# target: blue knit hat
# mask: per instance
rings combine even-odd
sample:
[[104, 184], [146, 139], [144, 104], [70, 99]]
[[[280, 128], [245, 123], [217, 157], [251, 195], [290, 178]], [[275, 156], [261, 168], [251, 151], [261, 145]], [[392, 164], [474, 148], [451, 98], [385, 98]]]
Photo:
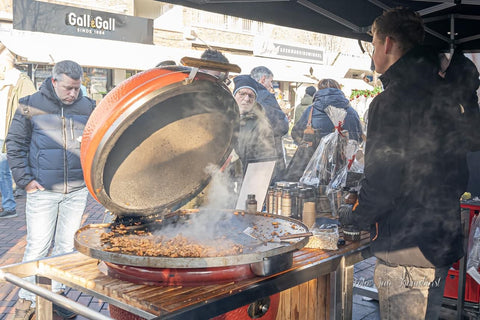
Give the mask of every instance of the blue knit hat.
[[310, 86], [305, 89], [305, 93], [313, 97], [316, 91], [316, 88], [314, 86]]
[[257, 96], [257, 89], [256, 91], [257, 85], [257, 81], [253, 79], [250, 75], [238, 75], [233, 79], [234, 83], [234, 89], [233, 94], [234, 96], [237, 92], [237, 91], [243, 88], [247, 88], [251, 90], [255, 93], [255, 96]]

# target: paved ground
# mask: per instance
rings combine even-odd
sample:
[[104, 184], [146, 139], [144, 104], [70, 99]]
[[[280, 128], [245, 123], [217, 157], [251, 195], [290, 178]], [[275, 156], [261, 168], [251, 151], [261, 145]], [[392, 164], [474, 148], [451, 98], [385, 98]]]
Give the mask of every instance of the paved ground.
[[[25, 204], [25, 198], [17, 198], [17, 210], [18, 216], [14, 218], [0, 219], [0, 266], [21, 262], [26, 243]], [[18, 298], [18, 288], [8, 283], [0, 283], [0, 320], [7, 320], [13, 318], [14, 310], [14, 306]], [[69, 298], [82, 304], [87, 305], [92, 309], [103, 313], [109, 315], [107, 304], [75, 290], [69, 290], [67, 294]], [[97, 223], [102, 222], [104, 214], [104, 208], [90, 197], [83, 217], [83, 224]], [[78, 316], [76, 319], [81, 320], [86, 318]]]

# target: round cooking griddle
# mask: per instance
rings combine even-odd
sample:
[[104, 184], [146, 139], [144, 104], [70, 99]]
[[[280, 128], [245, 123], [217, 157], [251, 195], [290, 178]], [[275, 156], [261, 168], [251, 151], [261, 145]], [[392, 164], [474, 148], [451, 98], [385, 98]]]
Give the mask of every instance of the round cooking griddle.
[[200, 72], [195, 73], [194, 79], [190, 75], [191, 68], [178, 67], [166, 69], [151, 69], [131, 77], [112, 90], [100, 103], [91, 115], [83, 134], [81, 149], [81, 158], [86, 184], [91, 194], [102, 204], [117, 215], [142, 216], [170, 211], [173, 206], [181, 206], [203, 189], [210, 179], [210, 174], [206, 170], [210, 165], [220, 167], [229, 156], [238, 131], [238, 107], [231, 93], [225, 85], [213, 76]]
[[[304, 233], [309, 230], [305, 225], [297, 220], [281, 216], [260, 213], [252, 214], [240, 212], [236, 214], [232, 211], [220, 211], [216, 212], [201, 212], [185, 215], [178, 213], [182, 217], [173, 223], [163, 220], [159, 226], [149, 226], [153, 235], [171, 235], [171, 239], [178, 234], [194, 239], [198, 239], [199, 243], [208, 240], [216, 241], [219, 245], [227, 239], [235, 244], [243, 245], [243, 253], [236, 255], [194, 258], [190, 257], [176, 257], [142, 256], [116, 252], [106, 251], [109, 245], [101, 241], [101, 234], [111, 232], [112, 224], [93, 224], [85, 226], [78, 230], [75, 235], [75, 248], [80, 252], [97, 259], [122, 265], [158, 268], [193, 268], [220, 267], [255, 263], [274, 256], [290, 253], [305, 246], [308, 241], [308, 237], [302, 237], [285, 241], [279, 241], [278, 237], [287, 234]], [[243, 232], [248, 228], [255, 229], [255, 238]], [[176, 215], [169, 215], [173, 219]], [[207, 225], [201, 221], [208, 221]], [[206, 239], [209, 235], [211, 239]]]

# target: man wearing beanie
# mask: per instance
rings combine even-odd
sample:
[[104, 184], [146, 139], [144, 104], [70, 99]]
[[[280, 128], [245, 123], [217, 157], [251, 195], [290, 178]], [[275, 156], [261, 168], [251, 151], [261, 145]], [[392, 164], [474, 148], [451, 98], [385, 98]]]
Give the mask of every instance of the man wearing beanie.
[[248, 163], [252, 161], [265, 161], [274, 159], [276, 156], [273, 132], [262, 108], [256, 101], [257, 96], [256, 85], [256, 81], [248, 75], [240, 75], [234, 78], [234, 88], [233, 95], [239, 107], [240, 113], [240, 127], [237, 142], [235, 146], [235, 150], [242, 162], [242, 175], [245, 170]]
[[301, 117], [303, 113], [308, 106], [312, 105], [313, 101], [313, 97], [316, 91], [316, 89], [314, 86], [310, 86], [305, 89], [305, 94], [300, 103], [295, 107], [294, 116], [294, 124], [296, 124]]

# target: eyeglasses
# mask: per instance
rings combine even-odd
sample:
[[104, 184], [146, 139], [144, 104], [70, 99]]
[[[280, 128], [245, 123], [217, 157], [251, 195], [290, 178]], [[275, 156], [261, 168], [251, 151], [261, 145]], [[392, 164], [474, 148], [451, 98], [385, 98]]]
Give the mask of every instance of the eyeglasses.
[[239, 97], [243, 99], [248, 96], [249, 99], [255, 99], [255, 94], [246, 92], [245, 91], [243, 92], [238, 92]]

